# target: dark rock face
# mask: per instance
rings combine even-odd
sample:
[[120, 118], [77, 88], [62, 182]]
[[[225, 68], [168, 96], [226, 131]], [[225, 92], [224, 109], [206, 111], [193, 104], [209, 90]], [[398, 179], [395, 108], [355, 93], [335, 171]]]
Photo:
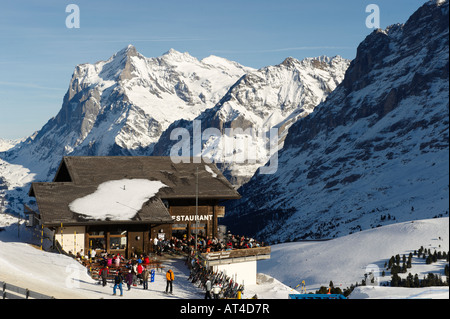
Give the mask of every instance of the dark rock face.
[[[416, 11], [404, 25], [394, 25], [385, 30], [374, 31], [359, 45], [356, 58], [351, 62], [343, 81], [314, 112], [291, 126], [283, 149], [279, 154], [279, 168], [276, 174], [270, 176], [257, 174], [239, 190], [243, 199], [228, 203], [226, 218], [222, 221], [236, 232], [245, 232], [245, 223], [256, 218], [258, 227], [248, 234], [272, 241], [294, 240], [301, 238], [322, 238], [338, 236], [387, 223], [386, 215], [395, 216], [389, 222], [426, 218], [448, 213], [448, 115], [449, 46], [448, 31], [449, 5], [446, 1], [441, 3], [428, 2]], [[261, 221], [262, 212], [268, 217]]]

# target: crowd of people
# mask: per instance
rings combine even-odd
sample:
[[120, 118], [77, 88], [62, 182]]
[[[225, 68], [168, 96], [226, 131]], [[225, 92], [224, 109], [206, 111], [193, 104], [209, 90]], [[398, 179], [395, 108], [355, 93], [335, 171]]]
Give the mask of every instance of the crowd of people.
[[[99, 265], [98, 276], [104, 286], [107, 286], [107, 281], [112, 279], [114, 284], [113, 295], [118, 288], [123, 296], [123, 289], [122, 284], [126, 284], [129, 291], [132, 286], [141, 285], [144, 290], [148, 288], [149, 277], [154, 276], [155, 268], [154, 260], [151, 260], [149, 254], [133, 255], [129, 260], [119, 253], [109, 253], [104, 249], [101, 253], [93, 249], [85, 254], [81, 251], [74, 255], [70, 252], [68, 253], [86, 266]], [[204, 236], [200, 234], [196, 237], [195, 235], [176, 237], [165, 239], [154, 238], [152, 242], [153, 246], [153, 253], [160, 256], [164, 253], [185, 253], [188, 261], [195, 257], [195, 252], [200, 253], [204, 253], [263, 247], [265, 246], [264, 242], [259, 242], [252, 238], [232, 234], [229, 232], [220, 238]], [[213, 288], [217, 283], [216, 281], [209, 283], [205, 280], [207, 295], [211, 293], [217, 298], [218, 287]], [[168, 272], [167, 276], [167, 282], [166, 293], [172, 293], [173, 273]], [[197, 242], [197, 249], [194, 248]]]
[[[262, 247], [264, 246], [264, 242], [259, 242], [252, 238], [232, 234], [228, 233], [223, 239], [219, 239], [216, 237], [209, 237], [197, 236], [197, 251], [201, 253], [205, 253], [238, 249], [242, 249]], [[184, 252], [188, 253], [195, 249], [196, 239], [194, 235], [191, 235], [188, 239], [185, 234], [181, 239], [176, 237], [172, 237], [166, 240], [162, 240], [154, 239], [154, 250], [159, 256], [164, 252]]]
[[102, 286], [106, 286], [111, 274], [110, 270], [114, 270], [113, 275], [113, 284], [114, 282], [113, 294], [116, 295], [116, 290], [119, 289], [121, 297], [123, 294], [123, 289], [122, 285], [125, 283], [129, 292], [132, 286], [137, 287], [139, 284], [143, 290], [148, 290], [148, 282], [151, 277], [151, 281], [154, 280], [156, 264], [150, 260], [148, 255], [133, 256], [132, 258], [126, 260], [119, 254], [115, 255], [105, 254], [101, 254], [95, 262], [100, 262], [101, 268], [98, 273], [98, 275], [102, 282]]
[[[173, 237], [166, 239], [153, 238], [153, 252], [157, 255], [161, 256], [163, 252], [172, 253], [181, 253], [183, 252], [188, 254], [195, 250], [201, 253], [205, 253], [237, 249], [256, 248], [265, 246], [264, 242], [259, 242], [252, 238], [231, 234], [230, 232], [222, 238], [212, 237], [197, 235], [197, 249], [195, 249], [196, 239], [194, 234], [188, 237], [184, 234], [181, 238]], [[105, 263], [109, 266], [118, 267], [127, 260], [119, 253], [107, 253], [106, 249], [99, 253], [93, 249], [85, 254], [82, 250], [74, 255], [69, 250], [69, 255], [75, 258], [83, 264], [95, 262]], [[144, 256], [142, 255], [133, 257], [137, 260], [142, 259], [138, 262], [149, 263], [149, 255]]]

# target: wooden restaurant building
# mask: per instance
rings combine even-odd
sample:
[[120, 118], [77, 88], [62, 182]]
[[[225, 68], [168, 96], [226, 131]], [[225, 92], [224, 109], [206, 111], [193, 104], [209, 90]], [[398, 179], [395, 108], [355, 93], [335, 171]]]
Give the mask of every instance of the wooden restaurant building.
[[63, 158], [52, 182], [43, 182], [33, 183], [28, 194], [36, 199], [37, 211], [32, 213], [39, 219], [39, 224], [52, 233], [54, 244], [60, 245], [65, 252], [86, 253], [91, 250], [104, 251], [113, 254], [119, 254], [129, 257], [134, 253], [149, 253], [153, 251], [153, 238], [165, 239], [175, 236], [189, 236], [197, 231], [200, 235], [213, 237], [218, 235], [218, 218], [223, 217], [226, 209], [220, 204], [227, 200], [240, 198], [239, 194], [214, 164], [202, 163], [173, 163], [170, 157], [100, 156], [75, 156]]

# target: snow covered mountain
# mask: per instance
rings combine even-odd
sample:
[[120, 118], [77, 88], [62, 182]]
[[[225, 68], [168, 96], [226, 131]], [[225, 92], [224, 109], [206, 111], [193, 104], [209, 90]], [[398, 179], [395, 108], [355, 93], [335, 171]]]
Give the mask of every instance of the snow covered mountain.
[[22, 141], [21, 139], [17, 140], [4, 139], [0, 138], [0, 152], [5, 152], [14, 147], [14, 146]]
[[[8, 189], [8, 205], [14, 210], [20, 210], [21, 203], [28, 200], [23, 190], [28, 188], [25, 183], [17, 183], [12, 170], [21, 171], [21, 181], [47, 181], [53, 178], [63, 155], [160, 155], [169, 151], [174, 142], [169, 139], [171, 131], [182, 123], [188, 126], [195, 119], [202, 119], [204, 127], [243, 126], [266, 130], [273, 126], [279, 127], [284, 139], [288, 127], [297, 119], [307, 114], [330, 93], [343, 78], [344, 73], [350, 62], [339, 57], [331, 58], [323, 57], [301, 61], [289, 58], [279, 65], [256, 70], [216, 56], [211, 56], [199, 60], [186, 53], [181, 53], [172, 49], [160, 57], [148, 59], [136, 51], [135, 46], [129, 45], [107, 60], [91, 64], [83, 64], [76, 66], [60, 112], [32, 136], [1, 155], [0, 176], [3, 189]], [[264, 165], [266, 161], [253, 164], [244, 163], [237, 171], [227, 174], [238, 184], [248, 180], [260, 165]], [[28, 179], [22, 176], [25, 171], [31, 174]], [[219, 156], [214, 153], [205, 155], [213, 157]]]
[[[235, 83], [214, 108], [206, 110], [194, 120], [201, 122], [201, 130], [210, 129], [217, 129], [218, 134], [214, 136], [203, 136], [202, 156], [213, 160], [221, 169], [234, 185], [239, 186], [248, 181], [259, 167], [265, 165], [272, 154], [269, 147], [270, 129], [275, 127], [279, 140], [279, 146], [275, 150], [281, 149], [289, 127], [299, 119], [306, 116], [335, 89], [338, 84], [343, 80], [345, 72], [349, 65], [350, 61], [338, 56], [331, 58], [326, 57], [308, 58], [300, 61], [290, 57], [278, 65], [265, 67], [246, 74]], [[171, 132], [182, 127], [192, 134], [194, 125], [193, 121], [181, 120], [173, 123], [162, 135], [154, 150], [154, 155], [170, 155], [170, 151], [176, 142], [170, 139]], [[198, 155], [192, 150], [194, 142], [190, 141], [190, 155]], [[226, 130], [230, 128], [234, 131], [227, 134]], [[227, 143], [232, 145], [227, 148]]]
[[162, 132], [174, 121], [181, 118], [192, 119], [205, 110], [214, 106], [237, 80], [252, 69], [216, 56], [209, 56], [200, 61], [186, 53], [181, 53], [172, 49], [160, 57], [154, 58], [147, 58], [137, 52], [134, 46], [130, 45], [115, 54], [107, 60], [91, 64], [81, 64], [76, 67], [64, 98], [61, 110], [38, 131], [24, 141], [13, 146], [8, 143], [8, 150], [0, 155], [0, 199], [4, 199], [10, 211], [19, 213], [23, 210], [22, 203], [30, 200], [26, 193], [31, 181], [50, 181], [53, 177], [63, 155], [150, 155], [153, 147]]
[[257, 172], [251, 180], [239, 189], [243, 199], [229, 203], [225, 222], [233, 233], [245, 233], [271, 242], [295, 240], [306, 238], [331, 238], [395, 222], [448, 215], [449, 206], [449, 130], [449, 1], [432, 1], [424, 4], [405, 23], [374, 31], [359, 45], [356, 57], [349, 67], [343, 81], [313, 113], [292, 125], [279, 155], [279, 168], [274, 175], [264, 175]]
[[81, 64], [76, 67], [59, 113], [46, 124], [34, 137], [19, 145], [8, 153], [5, 159], [12, 163], [19, 163], [33, 170], [41, 179], [46, 180], [54, 174], [57, 163], [63, 155], [132, 155], [144, 148], [151, 152], [151, 146], [158, 140], [161, 133], [174, 121], [181, 118], [192, 119], [206, 109], [214, 106], [234, 83], [244, 74], [252, 69], [218, 57], [211, 56], [200, 61], [186, 53], [181, 53], [172, 49], [159, 58], [146, 58], [136, 51], [134, 46], [130, 45], [104, 61], [93, 64]]

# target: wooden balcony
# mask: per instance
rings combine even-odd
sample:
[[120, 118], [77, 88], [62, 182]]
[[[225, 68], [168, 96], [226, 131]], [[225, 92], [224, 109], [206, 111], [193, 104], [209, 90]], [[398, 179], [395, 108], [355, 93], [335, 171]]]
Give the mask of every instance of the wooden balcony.
[[271, 247], [267, 246], [268, 247], [263, 247], [243, 249], [238, 249], [222, 251], [216, 252], [204, 253], [200, 255], [201, 259], [209, 266], [213, 266], [218, 265], [251, 261], [270, 259]]

